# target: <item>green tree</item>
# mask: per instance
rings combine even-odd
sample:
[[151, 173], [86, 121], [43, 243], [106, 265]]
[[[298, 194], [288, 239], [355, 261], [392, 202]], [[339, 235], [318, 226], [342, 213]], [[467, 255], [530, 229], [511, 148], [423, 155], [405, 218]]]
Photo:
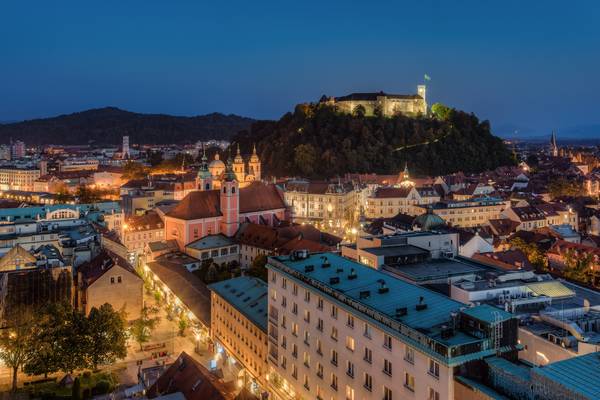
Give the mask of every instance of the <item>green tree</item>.
[[452, 115], [453, 110], [450, 108], [440, 103], [434, 103], [431, 107], [432, 114], [438, 119], [442, 121], [446, 121], [450, 119]]
[[316, 161], [317, 163], [317, 152], [315, 148], [310, 144], [299, 144], [294, 150], [294, 161], [296, 165], [303, 175], [310, 176], [313, 174]]
[[161, 152], [157, 151], [149, 151], [147, 157], [148, 161], [152, 167], [158, 166], [163, 160], [163, 156]]
[[58, 371], [57, 358], [61, 355], [58, 346], [63, 332], [61, 324], [64, 320], [57, 321], [50, 309], [57, 305], [51, 303], [39, 310], [36, 314], [33, 330], [32, 340], [30, 344], [32, 352], [31, 356], [23, 368], [27, 374], [36, 375], [42, 375], [46, 378], [48, 374]]
[[574, 249], [570, 249], [565, 252], [564, 257], [565, 268], [563, 272], [564, 276], [569, 279], [584, 283], [593, 283], [593, 279], [592, 268], [594, 260], [594, 255], [590, 252], [578, 254]]
[[185, 331], [188, 327], [189, 326], [189, 322], [186, 315], [182, 312], [179, 316], [178, 327], [178, 332], [179, 336], [185, 336]]
[[150, 311], [148, 307], [144, 307], [142, 310], [142, 316], [134, 321], [133, 322], [130, 329], [130, 334], [134, 339], [140, 346], [140, 352], [143, 348], [143, 344], [149, 342], [152, 332], [156, 327], [160, 320], [159, 316], [152, 317]]
[[520, 250], [527, 256], [528, 260], [535, 269], [539, 272], [543, 272], [547, 271], [547, 257], [545, 253], [534, 243], [528, 243], [520, 238], [515, 238], [510, 241], [511, 246]]
[[553, 199], [561, 197], [575, 197], [583, 195], [583, 189], [581, 184], [577, 182], [569, 180], [563, 177], [558, 178], [553, 180], [548, 187], [549, 193]]
[[267, 256], [263, 254], [256, 256], [253, 261], [251, 267], [247, 270], [248, 275], [256, 277], [261, 279], [266, 282], [268, 281], [268, 271], [266, 268], [267, 260]]
[[26, 364], [32, 355], [32, 351], [31, 342], [33, 334], [34, 317], [32, 311], [27, 308], [18, 308], [9, 313], [7, 320], [10, 327], [1, 330], [0, 335], [0, 358], [4, 363], [8, 367], [12, 370], [12, 390], [14, 393], [17, 389], [17, 383], [18, 370]]
[[58, 332], [57, 345], [58, 356], [56, 358], [58, 369], [63, 372], [72, 374], [77, 369], [86, 367], [87, 361], [86, 361], [89, 350], [92, 345], [90, 341], [88, 320], [84, 314], [78, 310], [72, 308], [69, 303], [59, 305], [51, 311], [56, 314], [52, 317], [59, 323], [60, 328]]
[[123, 359], [127, 354], [127, 331], [125, 325], [124, 315], [120, 312], [114, 310], [111, 304], [106, 303], [98, 308], [93, 307], [90, 311], [88, 318], [90, 346], [87, 352], [88, 364], [96, 371], [99, 365], [113, 363], [118, 359]]
[[127, 161], [123, 167], [123, 173], [122, 178], [126, 180], [137, 179], [144, 179], [147, 175], [147, 171], [145, 167], [140, 163], [132, 161]]

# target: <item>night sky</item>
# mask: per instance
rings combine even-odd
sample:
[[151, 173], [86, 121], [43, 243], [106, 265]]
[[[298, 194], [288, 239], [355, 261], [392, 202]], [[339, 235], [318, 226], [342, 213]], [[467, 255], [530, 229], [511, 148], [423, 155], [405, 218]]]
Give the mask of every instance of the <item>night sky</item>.
[[316, 101], [322, 94], [343, 95], [357, 90], [414, 93], [426, 72], [430, 77], [428, 102], [440, 101], [490, 120], [496, 134], [543, 134], [554, 128], [567, 132], [570, 127], [597, 125], [600, 138], [600, 1], [378, 1], [138, 1], [5, 1], [0, 2], [0, 121], [43, 117], [110, 105], [137, 112], [195, 115], [216, 111], [260, 118], [277, 118], [301, 101]]

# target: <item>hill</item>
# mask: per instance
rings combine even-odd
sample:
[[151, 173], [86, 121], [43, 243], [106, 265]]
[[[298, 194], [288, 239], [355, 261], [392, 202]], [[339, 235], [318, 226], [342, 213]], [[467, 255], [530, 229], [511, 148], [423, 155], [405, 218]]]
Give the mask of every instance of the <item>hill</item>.
[[439, 175], [458, 171], [477, 172], [515, 163], [512, 154], [499, 137], [492, 135], [488, 121], [480, 122], [475, 115], [455, 110], [449, 110], [440, 118], [395, 116], [390, 118], [355, 116], [338, 113], [332, 107], [321, 104], [300, 104], [293, 113], [287, 113], [278, 121], [259, 121], [254, 123], [249, 131], [241, 132], [232, 139], [248, 150], [256, 142], [265, 172], [270, 175], [283, 176], [331, 177], [349, 172], [366, 173], [394, 174], [403, 169], [406, 162], [413, 173], [424, 175]]
[[107, 107], [79, 112], [50, 118], [30, 120], [16, 123], [0, 124], [0, 136], [2, 142], [8, 142], [9, 138], [22, 140], [28, 144], [63, 144], [67, 145], [92, 143], [104, 145], [121, 143], [123, 135], [129, 135], [131, 143], [160, 144], [194, 142], [199, 140], [218, 139], [228, 139], [241, 130], [248, 129], [254, 120], [240, 116], [215, 113], [200, 116], [184, 117], [161, 114], [143, 114], [131, 112], [112, 107]]

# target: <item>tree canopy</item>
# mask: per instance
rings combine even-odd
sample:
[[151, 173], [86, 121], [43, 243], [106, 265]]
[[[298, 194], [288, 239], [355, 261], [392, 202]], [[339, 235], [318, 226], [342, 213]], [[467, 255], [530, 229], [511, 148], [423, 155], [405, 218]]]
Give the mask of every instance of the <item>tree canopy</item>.
[[501, 165], [515, 165], [516, 161], [501, 139], [492, 135], [489, 122], [478, 120], [476, 116], [440, 105], [435, 109], [440, 117], [411, 117], [400, 115], [389, 117], [374, 116], [354, 115], [337, 112], [334, 107], [323, 104], [304, 104], [296, 106], [294, 113], [287, 113], [279, 121], [260, 121], [253, 124], [250, 131], [241, 132], [233, 138], [234, 143], [250, 150], [256, 142], [265, 173], [276, 176], [303, 176], [311, 178], [323, 178], [350, 173], [365, 173], [396, 174], [408, 163], [411, 172], [427, 175], [437, 175], [460, 171], [469, 173], [493, 169]]

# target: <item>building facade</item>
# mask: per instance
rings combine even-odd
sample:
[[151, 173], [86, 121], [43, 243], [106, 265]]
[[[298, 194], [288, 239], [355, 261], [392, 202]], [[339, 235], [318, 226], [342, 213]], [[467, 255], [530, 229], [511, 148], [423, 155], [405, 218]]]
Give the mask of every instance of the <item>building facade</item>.
[[425, 115], [427, 112], [426, 89], [426, 85], [418, 85], [416, 94], [407, 95], [405, 94], [390, 94], [382, 92], [366, 93], [353, 93], [345, 96], [328, 98], [325, 102], [333, 105], [341, 112], [350, 114], [356, 113], [358, 108], [362, 108], [364, 115], [370, 116], [380, 114], [386, 116], [401, 115]]

